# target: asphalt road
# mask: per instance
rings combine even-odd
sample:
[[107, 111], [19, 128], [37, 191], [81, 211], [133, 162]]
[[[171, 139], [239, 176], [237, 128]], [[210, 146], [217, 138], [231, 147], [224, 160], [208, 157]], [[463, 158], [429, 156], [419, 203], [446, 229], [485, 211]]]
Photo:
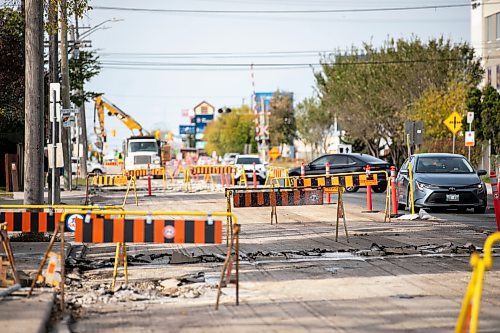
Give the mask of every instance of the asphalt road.
[[[447, 221], [464, 223], [482, 228], [486, 230], [495, 231], [497, 230], [493, 208], [493, 203], [491, 195], [488, 195], [488, 207], [485, 214], [474, 214], [471, 209], [464, 213], [460, 213], [456, 210], [446, 210], [448, 211], [438, 213], [430, 212], [431, 215]], [[345, 202], [358, 205], [366, 208], [366, 190], [363, 188], [356, 193], [345, 193], [344, 198]], [[384, 210], [385, 202], [386, 193], [376, 194], [378, 193], [372, 193], [372, 204], [374, 210]], [[409, 212], [400, 210], [400, 214], [408, 213]]]

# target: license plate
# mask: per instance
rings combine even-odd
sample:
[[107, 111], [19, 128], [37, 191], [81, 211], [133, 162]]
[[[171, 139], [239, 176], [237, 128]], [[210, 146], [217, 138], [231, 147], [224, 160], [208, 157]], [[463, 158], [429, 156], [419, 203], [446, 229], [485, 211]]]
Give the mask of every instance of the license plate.
[[446, 200], [449, 201], [459, 201], [459, 194], [447, 194], [446, 196]]

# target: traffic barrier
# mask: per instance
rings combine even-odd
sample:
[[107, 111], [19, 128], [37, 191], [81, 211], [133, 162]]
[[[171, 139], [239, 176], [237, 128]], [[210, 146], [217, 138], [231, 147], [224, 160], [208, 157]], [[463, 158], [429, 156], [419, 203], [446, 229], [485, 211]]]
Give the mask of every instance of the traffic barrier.
[[[10, 210], [8, 211], [0, 211], [0, 223], [5, 222], [6, 231], [11, 232], [23, 232], [27, 233], [32, 232], [54, 232], [59, 221], [65, 210], [76, 209], [84, 209], [88, 211], [94, 210], [113, 209], [113, 210], [122, 209], [122, 206], [96, 206], [74, 205], [0, 205], [0, 210]], [[65, 221], [65, 231], [70, 232], [74, 232], [74, 220], [69, 221]], [[17, 210], [22, 209], [48, 209], [51, 211], [12, 211], [15, 209]], [[54, 210], [60, 210], [57, 212]]]
[[[220, 182], [222, 187], [228, 187], [234, 183], [234, 174], [238, 168], [237, 166], [219, 165], [208, 165], [204, 166], [189, 166], [184, 175], [184, 185], [183, 187], [184, 191], [192, 191], [191, 182], [193, 177], [199, 177], [200, 175], [204, 176], [204, 180], [206, 184], [210, 183], [215, 184], [213, 177], [219, 177]], [[229, 179], [231, 176], [231, 180]]]
[[[367, 195], [366, 199], [367, 205], [367, 211], [364, 211], [370, 213], [376, 211], [373, 211], [372, 202], [372, 189], [371, 184], [367, 183], [366, 190]], [[372, 166], [368, 165], [365, 167], [367, 179], [371, 174], [371, 167]]]
[[104, 161], [104, 166], [120, 166], [124, 165], [124, 162], [122, 161], [106, 161], [105, 163]]
[[[328, 198], [328, 193], [338, 193], [339, 188], [356, 187], [365, 187], [378, 185], [379, 181], [383, 181], [386, 178], [388, 182], [387, 185], [390, 186], [390, 181], [386, 171], [371, 171], [369, 174], [362, 172], [340, 173], [332, 175], [325, 174], [323, 175], [299, 176], [294, 176], [290, 177], [291, 188], [324, 188], [324, 191]], [[386, 209], [385, 212], [385, 221], [388, 216], [390, 221], [390, 211]], [[386, 207], [388, 207], [390, 197], [386, 196]], [[275, 178], [279, 181], [286, 178]], [[389, 192], [390, 187], [388, 187]]]
[[[129, 177], [134, 176], [137, 178], [140, 177], [144, 177], [148, 176], [149, 173], [147, 168], [145, 169], [135, 169], [125, 170], [124, 175]], [[161, 167], [157, 168], [150, 168], [150, 172], [152, 176], [165, 176], [165, 168]]]
[[496, 173], [495, 171], [491, 171], [490, 174], [490, 178], [492, 190], [493, 203], [494, 205], [495, 218], [497, 226], [497, 230], [500, 231], [500, 196], [498, 190], [497, 178]]
[[147, 178], [148, 192], [148, 196], [152, 196], [151, 189], [151, 169], [149, 164], [148, 163], [147, 170]]
[[[257, 189], [231, 188], [226, 190], [227, 208], [227, 212], [230, 213], [232, 207], [236, 208], [259, 207], [271, 207], [271, 224], [278, 223], [277, 212], [276, 207], [283, 206], [323, 205], [323, 198], [326, 187], [310, 188], [295, 188], [275, 187], [273, 188]], [[342, 186], [330, 187], [330, 191], [336, 188], [338, 195], [336, 234], [336, 242], [338, 239], [338, 225], [341, 217], [343, 220], [347, 242], [349, 242], [342, 196], [343, 190]], [[231, 197], [233, 198], [231, 207]]]
[[205, 220], [182, 220], [178, 219], [174, 220], [143, 218], [130, 219], [120, 218], [107, 218], [99, 217], [94, 214], [90, 214], [75, 219], [75, 241], [86, 243], [164, 243], [186, 244], [188, 243], [197, 244], [220, 244], [222, 241], [222, 221], [209, 219]]
[[495, 243], [500, 241], [500, 231], [489, 235], [484, 244], [483, 256], [482, 259], [477, 251], [471, 255], [470, 263], [473, 269], [472, 273], [461, 307], [455, 329], [455, 333], [463, 333], [468, 331], [471, 333], [476, 333], [478, 328], [480, 307], [485, 271], [490, 270], [493, 264], [492, 257], [492, 248]]
[[291, 177], [291, 182], [293, 187], [330, 187], [334, 186], [351, 187], [362, 187], [366, 186], [370, 184], [375, 185], [378, 183], [378, 178], [377, 174], [366, 175], [365, 173], [352, 173], [350, 174], [322, 175], [309, 176], [301, 177]]
[[245, 191], [233, 190], [233, 205], [235, 208], [254, 207], [290, 206], [313, 205], [323, 205], [323, 190], [319, 189], [281, 189], [277, 190], [271, 189], [264, 189], [266, 190], [254, 191]]
[[131, 187], [134, 192], [136, 206], [138, 203], [136, 184], [136, 177], [133, 175], [106, 175], [104, 176], [92, 174], [91, 173], [87, 175], [86, 184], [86, 188], [85, 205], [88, 205], [89, 201], [90, 191], [90, 187], [89, 182], [91, 178], [94, 189], [97, 188], [107, 186], [127, 186], [122, 206], [125, 206]]
[[96, 175], [92, 177], [92, 184], [95, 186], [125, 186], [128, 184], [128, 180], [129, 180], [127, 176], [119, 175]]
[[[115, 261], [112, 287], [115, 283], [120, 248], [125, 247], [126, 241], [145, 243], [204, 243], [218, 244], [222, 243], [222, 230], [221, 221], [214, 221], [212, 217], [230, 217], [232, 222], [237, 226], [237, 219], [235, 215], [229, 212], [177, 212], [161, 211], [155, 212], [112, 210], [95, 210], [90, 213], [88, 209], [71, 209], [64, 212], [61, 217], [38, 269], [36, 276], [39, 276], [46, 262], [58, 234], [60, 234], [60, 241], [61, 257], [65, 259], [65, 222], [69, 216], [83, 215], [74, 219], [75, 227], [75, 241], [90, 241], [94, 243], [105, 242], [114, 242], [118, 240]], [[181, 220], [170, 221], [163, 219], [153, 219], [153, 216], [183, 216], [202, 217], [206, 219], [189, 221]], [[62, 265], [60, 290], [61, 294], [61, 309], [64, 309], [64, 284], [65, 276], [64, 265]], [[124, 271], [126, 282], [128, 279], [128, 273], [126, 263], [126, 248], [124, 254]], [[125, 217], [130, 215], [147, 217], [143, 218], [127, 219]], [[32, 294], [36, 281], [35, 279], [27, 296]], [[103, 219], [99, 215], [109, 216]], [[233, 225], [230, 230], [233, 231]]]
[[398, 204], [396, 186], [396, 167], [391, 165], [390, 170], [391, 173], [390, 178], [390, 182], [391, 186], [390, 187], [391, 191], [392, 205], [392, 214], [397, 216], [398, 212]]
[[265, 182], [265, 186], [278, 186], [276, 187], [282, 186], [279, 180], [283, 178], [283, 186], [287, 187], [291, 187], [291, 185], [290, 178], [288, 173], [288, 169], [280, 167], [274, 167], [270, 166], [267, 170], [267, 173]]

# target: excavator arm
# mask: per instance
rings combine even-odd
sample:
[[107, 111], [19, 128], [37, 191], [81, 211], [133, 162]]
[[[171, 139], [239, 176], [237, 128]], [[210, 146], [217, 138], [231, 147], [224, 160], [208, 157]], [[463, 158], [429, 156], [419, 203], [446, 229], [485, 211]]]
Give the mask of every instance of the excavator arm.
[[106, 100], [100, 96], [95, 97], [95, 104], [96, 110], [98, 114], [99, 124], [99, 128], [95, 127], [95, 131], [98, 136], [105, 136], [104, 119], [104, 109], [108, 109], [108, 116], [115, 116], [131, 130], [134, 135], [134, 130], [138, 131], [140, 136], [143, 136], [143, 129], [141, 125], [129, 115], [123, 111], [118, 107], [114, 104]]

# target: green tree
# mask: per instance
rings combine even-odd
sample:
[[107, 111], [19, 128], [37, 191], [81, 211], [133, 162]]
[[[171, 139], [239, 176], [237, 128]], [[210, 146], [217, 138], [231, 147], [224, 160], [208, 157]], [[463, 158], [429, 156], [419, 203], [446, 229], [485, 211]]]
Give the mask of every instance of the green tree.
[[306, 145], [310, 145], [314, 153], [325, 153], [327, 150], [326, 143], [327, 145], [327, 139], [330, 134], [332, 125], [330, 120], [332, 117], [331, 112], [323, 107], [317, 98], [311, 97], [313, 98], [307, 98], [298, 104], [295, 111], [296, 115], [297, 132], [298, 136]]
[[255, 125], [254, 121], [255, 117], [250, 108], [246, 106], [242, 106], [241, 108], [233, 108], [231, 113], [222, 114], [217, 117], [217, 119], [209, 123], [204, 133], [204, 138], [207, 142], [205, 149], [208, 154], [210, 154], [214, 151], [220, 155], [230, 152], [243, 153], [245, 144], [249, 144], [252, 146], [252, 150], [255, 151], [257, 146], [255, 138]]
[[292, 144], [296, 134], [296, 126], [293, 105], [293, 94], [288, 92], [283, 92], [278, 90], [273, 95], [270, 102], [269, 130], [270, 142], [271, 146], [278, 146], [286, 144]]
[[83, 95], [72, 93], [70, 99], [75, 105], [80, 106], [85, 102], [89, 101], [101, 93], [87, 91], [83, 89], [85, 84], [93, 77], [100, 73], [99, 57], [92, 51], [80, 51], [77, 58], [74, 57], [69, 60], [69, 68], [70, 80], [72, 91], [84, 91]]
[[0, 11], [0, 137], [2, 146], [7, 146], [13, 143], [23, 142], [24, 138], [24, 31], [24, 18], [20, 12], [3, 7]]
[[493, 86], [488, 85], [483, 89], [482, 94], [481, 128], [484, 139], [491, 140], [492, 150], [493, 155], [500, 155], [500, 95], [497, 90], [492, 87]]
[[409, 119], [413, 105], [430, 89], [444, 90], [450, 81], [465, 82], [467, 86], [475, 86], [480, 80], [482, 72], [479, 62], [474, 59], [473, 49], [467, 44], [454, 44], [441, 38], [429, 40], [426, 44], [415, 36], [409, 40], [399, 39], [389, 39], [379, 49], [368, 43], [360, 49], [354, 48], [348, 53], [337, 52], [322, 59], [322, 71], [315, 74], [318, 90], [323, 104], [336, 111], [339, 120], [351, 138], [362, 140], [370, 153], [377, 155], [381, 147], [384, 143], [389, 145], [392, 159], [397, 162], [405, 152], [403, 137], [403, 125], [405, 120]]

